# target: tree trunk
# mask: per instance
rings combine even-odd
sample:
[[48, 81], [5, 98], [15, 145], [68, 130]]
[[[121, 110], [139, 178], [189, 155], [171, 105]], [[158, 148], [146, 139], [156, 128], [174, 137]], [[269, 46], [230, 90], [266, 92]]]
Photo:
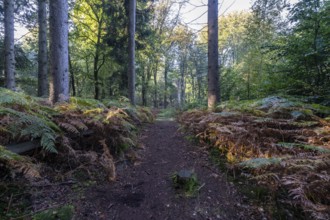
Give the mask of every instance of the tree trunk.
[[220, 94], [219, 81], [218, 46], [218, 0], [208, 0], [208, 106], [209, 110], [213, 110], [218, 102], [220, 102]]
[[129, 64], [128, 69], [128, 93], [131, 104], [134, 105], [136, 104], [135, 97], [135, 82], [136, 78], [135, 67], [135, 37], [136, 17], [136, 0], [130, 0], [129, 3], [129, 34], [128, 53], [129, 55], [128, 60]]
[[142, 88], [141, 92], [142, 100], [142, 104], [143, 106], [147, 106], [146, 93], [146, 71], [145, 73], [146, 69], [144, 63], [145, 62], [141, 62], [141, 79], [142, 77], [141, 81], [142, 80], [141, 84]]
[[201, 92], [202, 90], [202, 82], [200, 78], [202, 77], [197, 77], [197, 88], [198, 86], [197, 98], [199, 102], [202, 100]]
[[100, 91], [99, 86], [100, 85], [98, 73], [99, 72], [98, 70], [99, 54], [99, 39], [96, 46], [96, 52], [94, 58], [93, 70], [94, 80], [94, 90], [95, 88], [94, 98], [98, 100], [99, 98]]
[[142, 105], [145, 106], [147, 105], [146, 96], [146, 82], [145, 67], [143, 61], [142, 63], [142, 67], [141, 65], [142, 73]]
[[164, 107], [166, 110], [167, 106], [167, 94], [168, 80], [168, 76], [169, 66], [168, 59], [165, 58], [165, 62], [164, 77]]
[[15, 75], [15, 64], [14, 43], [14, 1], [12, 0], [4, 0], [4, 8], [5, 34], [5, 73], [6, 81], [5, 79], [6, 88], [10, 89], [11, 90], [16, 90]]
[[149, 61], [149, 64], [147, 65], [146, 76], [144, 71], [145, 67], [143, 65], [143, 69], [142, 84], [142, 104], [143, 106], [147, 106], [148, 104], [148, 100], [149, 86], [149, 82], [151, 79], [152, 71], [150, 63], [150, 59]]
[[75, 78], [73, 68], [72, 62], [70, 54], [70, 51], [69, 54], [69, 64], [70, 78], [71, 80], [70, 81], [72, 92], [72, 96], [76, 96], [76, 91], [75, 82]]
[[196, 98], [195, 82], [195, 76], [193, 74], [193, 69], [191, 68], [189, 68], [190, 75], [191, 79], [192, 93], [191, 92], [192, 96], [192, 100], [195, 100]]
[[182, 58], [181, 64], [180, 75], [181, 78], [180, 83], [180, 87], [181, 93], [180, 91], [181, 99], [180, 97], [181, 101], [181, 106], [179, 107], [183, 107], [183, 106], [185, 103], [185, 75], [186, 61], [186, 57]]
[[158, 84], [157, 80], [158, 64], [158, 60], [157, 60], [155, 65], [154, 76], [154, 88], [155, 86], [154, 91], [154, 107], [157, 108], [158, 108]]
[[202, 84], [202, 80], [201, 73], [200, 72], [198, 62], [196, 58], [194, 61], [196, 73], [197, 87], [197, 98], [200, 103], [201, 99], [201, 94]]
[[48, 64], [47, 33], [47, 0], [38, 0], [38, 20], [39, 28], [38, 45], [39, 49], [38, 54], [38, 96], [41, 97], [46, 97], [48, 94]]
[[60, 102], [65, 102], [69, 101], [69, 71], [68, 44], [68, 0], [51, 0], [50, 3], [50, 68], [52, 79], [51, 85], [50, 98], [53, 103]]

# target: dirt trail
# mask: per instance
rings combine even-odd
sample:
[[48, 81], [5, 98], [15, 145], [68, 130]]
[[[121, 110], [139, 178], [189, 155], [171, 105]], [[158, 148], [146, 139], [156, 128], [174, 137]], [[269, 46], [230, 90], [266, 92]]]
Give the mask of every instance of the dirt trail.
[[[244, 205], [242, 198], [233, 185], [226, 180], [225, 174], [222, 174], [209, 160], [209, 156], [189, 141], [185, 139], [183, 135], [177, 131], [178, 127], [177, 123], [173, 121], [156, 121], [155, 123], [147, 126], [143, 129], [141, 139], [146, 148], [140, 152], [142, 158], [140, 164], [136, 165], [128, 165], [119, 169], [116, 183], [94, 186], [86, 192], [85, 197], [76, 208], [77, 215], [75, 219], [90, 219], [145, 220], [149, 219], [166, 220], [176, 219], [180, 220], [191, 219], [262, 219], [260, 214], [256, 214], [255, 209], [248, 205]], [[178, 195], [172, 185], [170, 175], [182, 169], [194, 169], [197, 175], [200, 184], [205, 184], [200, 190], [197, 196], [193, 198], [187, 198]]]

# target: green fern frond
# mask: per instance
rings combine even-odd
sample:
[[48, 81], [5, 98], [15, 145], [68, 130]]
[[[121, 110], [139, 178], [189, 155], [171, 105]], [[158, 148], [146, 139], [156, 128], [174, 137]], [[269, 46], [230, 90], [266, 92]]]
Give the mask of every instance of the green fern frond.
[[85, 109], [100, 108], [105, 108], [105, 105], [97, 100], [93, 99], [87, 99], [83, 98], [71, 97], [70, 99], [70, 103], [73, 103], [80, 107], [81, 109]]
[[129, 122], [124, 120], [123, 120], [122, 124], [125, 129], [130, 132], [131, 131], [136, 131], [137, 130], [136, 126], [135, 126]]
[[45, 120], [36, 116], [22, 112], [7, 108], [0, 108], [0, 116], [5, 114], [15, 118], [15, 121], [7, 127], [10, 132], [15, 136], [17, 135], [24, 136], [28, 136], [34, 139], [41, 138], [41, 146], [47, 151], [56, 153], [57, 151], [55, 147], [55, 140], [57, 136], [56, 131], [51, 128], [48, 124], [55, 124], [49, 120]]
[[277, 145], [281, 147], [287, 148], [291, 149], [297, 147], [297, 148], [301, 148], [305, 150], [309, 150], [314, 151], [321, 153], [330, 153], [330, 150], [319, 146], [309, 145], [307, 144], [293, 143], [279, 142]]
[[253, 159], [252, 159], [239, 163], [240, 166], [242, 166], [246, 168], [250, 168], [255, 169], [270, 165], [276, 164], [280, 163], [282, 159], [280, 158], [255, 158]]
[[44, 149], [45, 150], [49, 152], [56, 153], [58, 153], [56, 149], [55, 142], [55, 136], [51, 133], [44, 133], [41, 137], [40, 145], [41, 143], [41, 145]]
[[20, 160], [22, 159], [20, 155], [17, 154], [7, 150], [6, 148], [0, 145], [0, 160], [8, 161], [9, 160]]
[[10, 106], [14, 105], [25, 106], [30, 106], [33, 104], [35, 104], [34, 100], [29, 96], [25, 95], [24, 93], [20, 93], [14, 92], [10, 90], [4, 88], [0, 88], [0, 105], [3, 106]]
[[79, 130], [73, 125], [68, 123], [60, 122], [59, 125], [60, 127], [71, 133], [78, 135], [80, 134]]

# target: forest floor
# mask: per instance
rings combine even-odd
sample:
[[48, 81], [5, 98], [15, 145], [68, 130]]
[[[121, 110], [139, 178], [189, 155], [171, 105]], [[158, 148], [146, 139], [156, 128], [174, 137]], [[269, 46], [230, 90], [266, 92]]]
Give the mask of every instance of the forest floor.
[[[195, 109], [176, 114], [175, 109], [158, 112], [158, 120], [154, 121], [154, 114], [148, 109], [117, 108], [112, 102], [107, 105], [89, 100], [72, 100], [71, 104], [60, 106], [54, 111], [23, 95], [24, 102], [16, 105], [15, 94], [9, 95], [10, 99], [2, 110], [0, 125], [5, 127], [0, 136], [0, 215], [0, 219], [9, 220], [20, 219], [24, 220], [119, 219], [280, 219], [330, 219], [329, 197], [330, 137], [330, 108], [317, 104], [310, 104], [294, 99], [290, 100], [279, 97], [268, 97], [261, 100], [234, 102], [228, 102], [218, 107], [216, 112]], [[53, 147], [57, 147], [58, 153], [48, 153], [39, 149], [29, 152], [27, 156], [19, 156], [10, 152], [3, 147], [13, 143], [23, 143], [36, 136], [42, 139], [49, 136], [53, 138]], [[170, 119], [173, 115], [177, 115], [177, 122]], [[39, 133], [35, 134], [35, 124]], [[41, 120], [40, 115], [48, 116]]]
[[[132, 219], [136, 220], [149, 219], [247, 219], [263, 219], [265, 215], [262, 212], [262, 208], [248, 204], [245, 197], [239, 193], [237, 188], [230, 182], [226, 179], [226, 174], [219, 171], [218, 167], [213, 164], [210, 157], [207, 152], [195, 146], [193, 142], [188, 140], [182, 133], [178, 132], [178, 124], [172, 120], [157, 120], [154, 124], [150, 124], [143, 128], [140, 139], [144, 146], [138, 153], [140, 158], [133, 164], [126, 164], [124, 163], [117, 165], [117, 180], [111, 184], [107, 183], [94, 185], [87, 189], [79, 199], [73, 202], [75, 209], [75, 219], [120, 219], [127, 220]], [[193, 170], [197, 174], [197, 178], [200, 185], [199, 189], [195, 196], [188, 197], [177, 193], [170, 175], [181, 170]]]

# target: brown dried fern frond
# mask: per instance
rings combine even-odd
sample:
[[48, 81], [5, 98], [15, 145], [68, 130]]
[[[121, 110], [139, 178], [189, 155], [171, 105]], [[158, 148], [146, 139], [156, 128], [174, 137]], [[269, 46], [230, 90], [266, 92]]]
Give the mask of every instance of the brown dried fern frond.
[[105, 139], [102, 140], [98, 142], [102, 145], [104, 153], [103, 151], [103, 153], [99, 159], [101, 165], [103, 166], [107, 173], [108, 179], [110, 181], [114, 181], [116, 178], [116, 173], [115, 164], [112, 155], [111, 155]]

